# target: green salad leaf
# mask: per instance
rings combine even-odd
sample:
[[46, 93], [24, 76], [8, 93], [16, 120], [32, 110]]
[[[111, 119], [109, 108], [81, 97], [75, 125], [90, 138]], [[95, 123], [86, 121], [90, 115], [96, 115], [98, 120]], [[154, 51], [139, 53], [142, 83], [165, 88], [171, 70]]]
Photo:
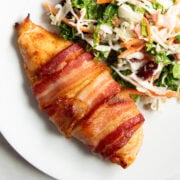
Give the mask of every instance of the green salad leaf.
[[[135, 88], [135, 86], [128, 82], [123, 80], [113, 69], [111, 73], [111, 74], [114, 79], [120, 84], [121, 84], [122, 87]], [[128, 70], [120, 73], [123, 73], [125, 75], [126, 74], [130, 74], [130, 71]]]
[[114, 17], [117, 17], [118, 13], [118, 6], [116, 4], [112, 3], [108, 5], [107, 6], [105, 9], [103, 16], [103, 23], [108, 23], [106, 24], [112, 25], [113, 22], [112, 21]]
[[174, 66], [173, 64], [170, 64], [166, 66], [165, 65], [161, 73], [159, 78], [156, 80], [155, 85], [162, 87], [168, 87], [168, 89], [170, 89], [174, 91], [177, 91], [180, 85], [179, 82], [179, 78], [178, 80], [175, 76], [174, 78], [174, 75], [173, 71], [175, 71], [175, 75], [177, 73], [176, 71], [178, 68], [179, 70], [179, 66], [177, 69], [177, 67], [175, 68], [176, 70], [172, 70], [174, 69]]
[[78, 32], [74, 29], [70, 27], [64, 23], [62, 22], [59, 27], [59, 32], [62, 37], [67, 40], [71, 40], [76, 41], [77, 39], [76, 32]]
[[154, 1], [153, 0], [152, 5], [155, 10], [160, 10], [162, 12], [160, 13], [165, 13], [165, 9], [163, 5], [156, 1]]
[[175, 35], [175, 40], [180, 43], [180, 34], [176, 36]]
[[96, 0], [72, 0], [72, 4], [74, 8], [76, 8], [80, 9], [84, 8], [86, 9], [86, 13], [87, 19], [96, 19], [98, 22], [112, 24], [112, 21], [113, 17], [117, 16], [118, 8], [118, 6], [114, 3], [99, 5], [97, 4]]
[[173, 67], [172, 71], [174, 78], [180, 79], [180, 63], [176, 63]]
[[104, 12], [104, 5], [98, 5], [96, 2], [96, 0], [72, 0], [72, 6], [75, 8], [81, 9], [84, 8], [86, 9], [86, 13], [87, 19], [97, 19], [101, 17], [103, 12]]
[[165, 65], [171, 64], [171, 61], [168, 56], [166, 52], [164, 51], [159, 53], [155, 56], [155, 59], [156, 63], [160, 63], [161, 62]]
[[93, 41], [95, 45], [99, 43], [99, 40], [100, 36], [99, 38], [100, 25], [98, 24], [95, 29], [93, 35]]
[[150, 53], [152, 55], [156, 55], [157, 51], [156, 53], [156, 47], [157, 45], [156, 44], [152, 42], [148, 42], [147, 44], [146, 42], [146, 51]]
[[137, 5], [127, 2], [128, 5], [136, 12], [144, 14], [146, 12], [148, 11], [145, 9], [146, 8], [135, 6]]
[[148, 35], [147, 28], [146, 24], [144, 20], [142, 20], [141, 23], [141, 32], [142, 36], [146, 36], [145, 37]]
[[78, 8], [84, 8], [86, 6], [86, 2], [89, 0], [86, 1], [82, 0], [72, 0], [72, 3], [73, 7]]

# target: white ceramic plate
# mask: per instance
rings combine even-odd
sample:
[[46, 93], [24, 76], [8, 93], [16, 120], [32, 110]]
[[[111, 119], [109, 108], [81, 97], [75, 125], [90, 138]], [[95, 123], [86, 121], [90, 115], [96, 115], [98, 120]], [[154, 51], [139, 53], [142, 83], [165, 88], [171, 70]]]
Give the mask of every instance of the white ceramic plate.
[[143, 112], [146, 118], [144, 129], [145, 136], [143, 145], [135, 163], [127, 169], [123, 170], [118, 166], [102, 160], [91, 154], [87, 148], [74, 140], [68, 140], [59, 135], [55, 127], [49, 122], [47, 117], [43, 113], [39, 112], [37, 104], [32, 94], [28, 83], [22, 68], [22, 61], [17, 48], [17, 39], [16, 34], [13, 28], [15, 22], [20, 21], [30, 13], [33, 21], [39, 24], [48, 26], [42, 6], [43, 0], [14, 0], [10, 1], [4, 1], [0, 13], [0, 51], [0, 110], [1, 114], [0, 123], [0, 129], [2, 133], [7, 140], [14, 148], [20, 154], [35, 167], [57, 179], [70, 180], [79, 180], [83, 179], [96, 180], [130, 180], [134, 179], [143, 180], [180, 180], [180, 125], [180, 105], [173, 101], [165, 104], [159, 112]]

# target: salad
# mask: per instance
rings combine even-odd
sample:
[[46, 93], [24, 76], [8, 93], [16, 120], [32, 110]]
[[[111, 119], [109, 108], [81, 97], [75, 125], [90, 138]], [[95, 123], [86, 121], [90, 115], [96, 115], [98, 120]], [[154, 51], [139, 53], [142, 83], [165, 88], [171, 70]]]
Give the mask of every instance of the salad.
[[134, 89], [135, 94], [144, 96], [140, 99], [147, 105], [153, 109], [157, 109], [159, 100], [163, 98], [180, 97], [180, 0], [62, 0], [57, 5], [53, 6], [45, 2], [45, 6], [49, 13], [49, 17], [52, 25], [58, 26], [59, 34], [66, 39], [74, 41], [83, 44], [87, 50], [92, 52], [95, 56], [94, 60], [101, 60], [111, 69], [112, 75], [116, 81], [120, 83], [123, 87]]

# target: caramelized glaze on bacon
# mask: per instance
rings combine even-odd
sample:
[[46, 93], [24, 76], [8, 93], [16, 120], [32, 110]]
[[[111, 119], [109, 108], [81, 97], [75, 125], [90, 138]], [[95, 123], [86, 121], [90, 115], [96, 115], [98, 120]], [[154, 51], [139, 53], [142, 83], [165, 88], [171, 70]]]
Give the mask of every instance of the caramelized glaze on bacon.
[[101, 153], [102, 156], [106, 158], [107, 157], [112, 156], [117, 150], [121, 148], [126, 144], [133, 134], [139, 127], [143, 122], [144, 120], [141, 114], [139, 114], [129, 119], [123, 123], [118, 126], [115, 130], [108, 134], [105, 138], [101, 140], [95, 149], [96, 154], [97, 153]]
[[81, 54], [84, 52], [83, 48], [77, 44], [72, 44], [71, 46], [58, 53], [58, 54], [49, 61], [47, 63], [43, 64], [39, 71], [38, 70], [38, 75], [40, 79], [43, 79], [49, 76], [50, 75], [55, 73], [61, 70], [71, 61], [75, 59]]
[[134, 160], [140, 147], [142, 140], [142, 129], [141, 127], [144, 119], [137, 108], [133, 100], [122, 91], [118, 83], [113, 80], [107, 67], [102, 62], [93, 61], [93, 55], [84, 51], [84, 50], [80, 45], [64, 40], [36, 25], [32, 23], [28, 17], [21, 25], [16, 25], [19, 35], [18, 41], [20, 50], [24, 60], [25, 69], [31, 83], [33, 91], [39, 103], [40, 108], [48, 114], [51, 120], [63, 134], [67, 137], [73, 136], [89, 146], [94, 152], [99, 154], [115, 163], [119, 164], [124, 168], [130, 165]]

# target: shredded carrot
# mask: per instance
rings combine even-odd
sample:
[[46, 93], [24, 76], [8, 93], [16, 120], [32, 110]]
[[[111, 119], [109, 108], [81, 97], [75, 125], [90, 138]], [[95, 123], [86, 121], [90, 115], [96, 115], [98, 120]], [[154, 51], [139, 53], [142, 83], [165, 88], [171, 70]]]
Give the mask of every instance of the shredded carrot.
[[160, 97], [175, 98], [180, 98], [180, 92], [177, 92], [169, 90], [169, 92], [168, 90], [165, 94], [161, 95], [158, 94], [152, 91], [149, 91], [153, 96]]
[[[67, 18], [63, 18], [62, 21], [63, 22], [69, 26], [75, 29], [77, 29], [77, 27], [76, 26], [71, 24], [68, 20]], [[89, 33], [93, 33], [92, 32], [89, 28], [81, 26], [80, 29], [81, 31]]]
[[180, 98], [180, 92], [170, 91], [172, 90], [167, 91], [165, 94], [161, 95], [158, 94], [153, 91], [149, 90], [148, 89], [147, 93], [138, 91], [138, 90], [130, 88], [122, 88], [121, 91], [123, 94], [123, 95], [127, 96], [132, 95], [136, 95], [149, 96], [149, 94], [150, 94], [155, 97], [159, 97], [164, 98], [162, 97], [171, 98]]
[[[44, 4], [45, 9], [49, 11], [50, 12], [55, 15], [56, 13], [57, 15], [57, 9], [56, 9], [47, 2], [45, 3]], [[63, 22], [69, 26], [75, 29], [76, 29], [78, 28], [74, 25], [73, 25], [69, 22], [67, 18], [63, 18], [62, 21]], [[91, 33], [93, 32], [88, 28], [86, 27], [80, 27], [80, 30], [84, 32]]]
[[121, 53], [120, 54], [118, 57], [119, 58], [124, 58], [129, 55], [133, 53], [137, 52], [143, 49], [145, 45], [145, 43], [135, 46], [131, 47], [130, 48], [126, 50]]
[[148, 37], [147, 37], [150, 42], [151, 38], [151, 34], [149, 21], [144, 17], [143, 19], [146, 25], [146, 26]]
[[165, 29], [165, 27], [160, 25], [157, 25], [158, 30], [160, 31], [164, 29]]
[[120, 22], [119, 18], [115, 17], [114, 16], [113, 21], [114, 25], [117, 26], [118, 26]]
[[171, 44], [175, 41], [175, 37], [170, 37], [167, 41], [166, 40], [167, 44]]
[[177, 25], [174, 29], [175, 33], [176, 33], [180, 32], [180, 27], [178, 26]]
[[114, 0], [97, 0], [97, 4], [101, 4], [110, 3]]
[[122, 47], [126, 47], [127, 49], [131, 47], [132, 46], [136, 46], [144, 43], [144, 40], [142, 40], [138, 38], [133, 38], [135, 39], [132, 39], [126, 42], [122, 42], [121, 45]]
[[173, 91], [169, 91], [164, 95], [169, 98], [175, 97], [176, 98], [180, 98], [180, 93], [178, 92]]
[[142, 96], [147, 95], [143, 92], [141, 92], [135, 89], [129, 88], [121, 88], [121, 92], [126, 96], [135, 95], [144, 95]]
[[46, 1], [43, 5], [45, 9], [55, 15], [56, 13], [57, 15], [57, 9], [55, 8], [47, 2]]

